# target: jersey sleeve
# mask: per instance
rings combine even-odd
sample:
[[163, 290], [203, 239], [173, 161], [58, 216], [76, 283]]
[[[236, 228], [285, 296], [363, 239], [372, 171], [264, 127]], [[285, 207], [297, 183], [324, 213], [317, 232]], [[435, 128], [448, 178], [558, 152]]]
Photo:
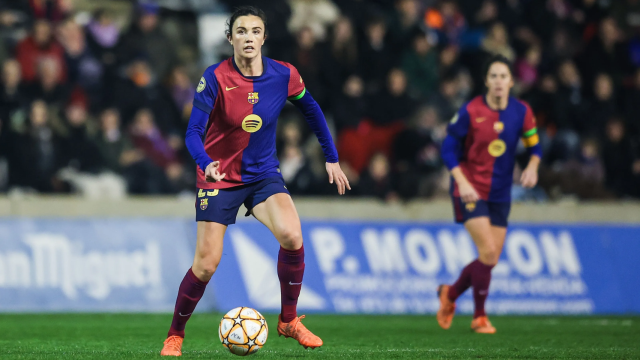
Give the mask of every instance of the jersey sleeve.
[[288, 100], [297, 100], [303, 97], [306, 91], [305, 85], [303, 80], [298, 71], [293, 65], [286, 63], [286, 65], [290, 70], [290, 75], [288, 85]]
[[533, 147], [539, 143], [539, 137], [537, 133], [537, 130], [535, 117], [529, 105], [525, 104], [526, 110], [523, 123], [522, 135], [522, 139], [524, 143], [527, 148]]
[[464, 139], [468, 132], [470, 121], [470, 117], [467, 108], [467, 103], [461, 107], [461, 108], [454, 116], [451, 120], [447, 128], [447, 135], [442, 144], [441, 155], [444, 162], [448, 169], [451, 170], [459, 165], [459, 160], [462, 155], [462, 147]]
[[218, 94], [217, 80], [214, 72], [214, 68], [210, 67], [205, 71], [198, 84], [194, 98], [193, 105], [207, 114], [211, 114]]

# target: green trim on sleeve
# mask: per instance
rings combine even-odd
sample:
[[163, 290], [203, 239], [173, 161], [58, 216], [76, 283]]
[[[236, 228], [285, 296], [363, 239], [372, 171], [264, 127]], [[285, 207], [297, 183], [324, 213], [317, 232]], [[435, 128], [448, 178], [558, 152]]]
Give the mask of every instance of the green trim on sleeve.
[[306, 86], [301, 93], [299, 95], [290, 97], [288, 99], [289, 101], [293, 101], [301, 99], [305, 94], [306, 92]]
[[523, 137], [528, 138], [526, 137], [530, 137], [536, 134], [537, 134], [537, 128], [538, 127], [534, 128], [524, 133]]

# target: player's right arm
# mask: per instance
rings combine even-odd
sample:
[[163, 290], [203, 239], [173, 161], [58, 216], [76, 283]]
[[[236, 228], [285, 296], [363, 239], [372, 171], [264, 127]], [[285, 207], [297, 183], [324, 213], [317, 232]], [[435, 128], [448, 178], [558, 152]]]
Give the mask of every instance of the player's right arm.
[[463, 202], [475, 202], [480, 198], [475, 189], [466, 177], [459, 166], [459, 160], [461, 156], [463, 143], [467, 135], [470, 123], [470, 117], [465, 104], [461, 108], [451, 120], [447, 128], [447, 135], [442, 144], [442, 157], [453, 178], [456, 182], [460, 196]]
[[217, 95], [217, 86], [215, 76], [211, 67], [203, 74], [199, 83], [194, 97], [193, 106], [185, 138], [185, 144], [197, 165], [201, 168], [205, 175], [206, 181], [214, 182], [222, 180], [226, 174], [219, 174], [220, 162], [212, 160], [205, 150], [204, 143], [205, 134], [210, 115], [213, 109]]

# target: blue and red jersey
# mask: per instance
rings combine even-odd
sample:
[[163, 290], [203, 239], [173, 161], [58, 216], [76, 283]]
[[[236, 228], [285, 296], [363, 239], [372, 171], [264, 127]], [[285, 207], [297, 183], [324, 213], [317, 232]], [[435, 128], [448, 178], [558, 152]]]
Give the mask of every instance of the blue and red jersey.
[[[509, 97], [507, 107], [503, 110], [493, 110], [487, 104], [484, 96], [478, 96], [463, 106], [449, 123], [447, 131], [448, 135], [443, 144], [442, 156], [449, 170], [459, 166], [465, 176], [474, 187], [482, 200], [496, 202], [510, 202], [510, 196], [518, 142], [521, 138], [525, 146], [530, 149], [530, 153], [540, 156], [541, 153], [534, 114], [528, 104], [513, 97]], [[453, 180], [451, 190], [453, 197], [460, 197], [457, 185]]]
[[[194, 107], [187, 132], [186, 144], [198, 165], [197, 174], [197, 187], [205, 189], [223, 189], [254, 182], [273, 176], [280, 176], [279, 163], [276, 154], [276, 130], [277, 120], [287, 100], [292, 101], [303, 113], [307, 121], [320, 140], [328, 162], [338, 162], [338, 156], [323, 115], [316, 102], [306, 90], [304, 83], [296, 68], [289, 64], [263, 57], [264, 72], [259, 76], [244, 76], [237, 67], [233, 57], [207, 68], [198, 85], [193, 103]], [[220, 161], [220, 173], [227, 173], [223, 180], [214, 183], [205, 181], [204, 168], [213, 161]], [[204, 145], [204, 152], [194, 139], [199, 135]], [[207, 114], [206, 121], [199, 120], [198, 110]]]

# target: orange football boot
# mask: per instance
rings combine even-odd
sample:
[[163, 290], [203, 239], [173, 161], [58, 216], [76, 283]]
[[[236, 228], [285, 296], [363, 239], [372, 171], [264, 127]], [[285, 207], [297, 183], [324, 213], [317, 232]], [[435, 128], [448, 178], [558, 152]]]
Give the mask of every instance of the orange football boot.
[[496, 333], [496, 328], [492, 326], [487, 317], [488, 316], [480, 316], [480, 317], [473, 319], [472, 323], [471, 324], [471, 328], [474, 332], [478, 333], [487, 334], [492, 334]]
[[436, 315], [439, 326], [445, 330], [450, 328], [455, 312], [456, 304], [449, 299], [448, 294], [450, 286], [448, 285], [440, 285], [437, 291], [440, 302], [440, 307]]
[[305, 314], [301, 316], [294, 318], [291, 322], [287, 323], [282, 322], [280, 315], [278, 321], [277, 331], [280, 336], [290, 337], [298, 341], [305, 349], [310, 348], [314, 349], [323, 345], [323, 341], [307, 329], [300, 321], [305, 318]]
[[160, 355], [163, 356], [182, 356], [181, 347], [184, 339], [182, 337], [175, 335], [169, 337], [164, 341], [164, 345]]

